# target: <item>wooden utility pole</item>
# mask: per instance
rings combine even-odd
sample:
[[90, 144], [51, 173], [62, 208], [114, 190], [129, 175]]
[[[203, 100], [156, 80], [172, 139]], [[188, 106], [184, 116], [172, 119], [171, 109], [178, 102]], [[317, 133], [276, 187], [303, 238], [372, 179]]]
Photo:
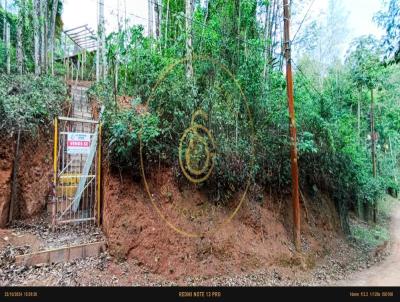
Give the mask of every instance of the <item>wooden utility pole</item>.
[[283, 0], [284, 18], [284, 46], [286, 62], [286, 69], [287, 91], [290, 123], [289, 126], [291, 142], [291, 163], [292, 185], [293, 218], [294, 226], [294, 243], [297, 251], [301, 251], [300, 222], [299, 186], [298, 173], [297, 150], [297, 140], [295, 115], [294, 98], [293, 79], [292, 75], [291, 54], [290, 29], [290, 16], [288, 0]]
[[[374, 111], [374, 96], [373, 89], [371, 89], [371, 140], [371, 147], [372, 167], [373, 176], [375, 179], [377, 175], [376, 156], [376, 134], [375, 130]], [[373, 208], [373, 222], [376, 223], [376, 219], [377, 211], [376, 202], [374, 199]]]

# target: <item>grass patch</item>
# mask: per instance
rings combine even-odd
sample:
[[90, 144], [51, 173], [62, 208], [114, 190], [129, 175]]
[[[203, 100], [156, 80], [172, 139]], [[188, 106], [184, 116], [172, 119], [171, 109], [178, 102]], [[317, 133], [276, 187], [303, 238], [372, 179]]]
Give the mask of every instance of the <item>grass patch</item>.
[[390, 239], [390, 234], [387, 228], [383, 226], [375, 225], [377, 226], [369, 226], [365, 224], [355, 224], [350, 226], [352, 236], [357, 242], [368, 247], [373, 248], [381, 244]]
[[382, 216], [387, 219], [388, 218], [390, 217], [391, 213], [398, 202], [398, 199], [391, 197], [393, 196], [387, 195], [379, 201], [377, 205], [378, 210], [378, 214]]

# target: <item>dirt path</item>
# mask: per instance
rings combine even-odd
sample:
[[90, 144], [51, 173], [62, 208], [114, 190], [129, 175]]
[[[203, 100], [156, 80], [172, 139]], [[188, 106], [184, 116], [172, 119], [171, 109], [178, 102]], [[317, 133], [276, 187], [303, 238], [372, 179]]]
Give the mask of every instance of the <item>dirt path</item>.
[[392, 243], [391, 241], [391, 255], [384, 261], [378, 265], [354, 274], [350, 279], [342, 281], [336, 284], [342, 286], [400, 286], [400, 206], [396, 206], [392, 215], [391, 234]]

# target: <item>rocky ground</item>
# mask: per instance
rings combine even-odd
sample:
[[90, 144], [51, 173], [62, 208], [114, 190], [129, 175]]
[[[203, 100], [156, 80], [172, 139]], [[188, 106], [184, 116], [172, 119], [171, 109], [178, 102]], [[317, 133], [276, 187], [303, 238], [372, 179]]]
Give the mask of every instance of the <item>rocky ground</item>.
[[351, 274], [381, 261], [386, 255], [380, 255], [376, 257], [371, 253], [365, 250], [354, 248], [343, 242], [343, 246], [338, 246], [338, 251], [333, 251], [311, 270], [305, 268], [295, 263], [286, 265], [289, 267], [276, 266], [257, 270], [252, 272], [228, 276], [204, 277], [193, 277], [187, 276], [178, 280], [172, 280], [153, 273], [141, 263], [133, 260], [124, 261], [120, 262], [105, 253], [95, 258], [89, 258], [68, 263], [51, 265], [40, 265], [31, 267], [17, 266], [13, 263], [16, 255], [28, 252], [29, 246], [13, 247], [9, 244], [0, 251], [0, 286], [155, 286], [170, 286], [174, 285], [189, 286], [303, 286], [328, 285], [347, 278]]
[[346, 284], [343, 280], [349, 279], [354, 273], [373, 266], [388, 257], [388, 249], [378, 254], [369, 248], [362, 246], [358, 243], [342, 239], [332, 238], [332, 245], [335, 249], [326, 249], [322, 255], [314, 256], [307, 240], [303, 238], [302, 247], [303, 255], [291, 258], [283, 258], [261, 268], [248, 270], [244, 267], [240, 268], [241, 273], [223, 273], [210, 276], [199, 275], [195, 272], [178, 277], [158, 274], [149, 266], [137, 259], [119, 260], [106, 252], [97, 257], [88, 258], [67, 263], [50, 265], [22, 266], [15, 265], [15, 257], [19, 255], [69, 245], [74, 245], [105, 240], [101, 230], [93, 226], [61, 227], [55, 232], [50, 231], [46, 216], [33, 221], [15, 222], [11, 228], [6, 230], [0, 230], [0, 286], [170, 286], [174, 285], [187, 286], [306, 286]]

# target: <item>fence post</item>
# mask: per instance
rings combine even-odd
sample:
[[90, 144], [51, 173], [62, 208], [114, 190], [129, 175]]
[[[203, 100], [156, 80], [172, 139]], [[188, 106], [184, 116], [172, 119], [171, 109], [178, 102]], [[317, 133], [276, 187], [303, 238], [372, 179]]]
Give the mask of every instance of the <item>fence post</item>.
[[59, 118], [55, 117], [54, 122], [54, 135], [53, 166], [53, 190], [52, 211], [52, 229], [53, 233], [55, 231], [56, 219], [57, 193], [57, 169], [58, 157], [57, 159], [58, 151], [58, 119]]
[[100, 226], [101, 219], [100, 214], [101, 216], [101, 154], [102, 138], [101, 140], [102, 132], [102, 125], [103, 124], [99, 123], [98, 142], [98, 161], [97, 190], [97, 225]]

